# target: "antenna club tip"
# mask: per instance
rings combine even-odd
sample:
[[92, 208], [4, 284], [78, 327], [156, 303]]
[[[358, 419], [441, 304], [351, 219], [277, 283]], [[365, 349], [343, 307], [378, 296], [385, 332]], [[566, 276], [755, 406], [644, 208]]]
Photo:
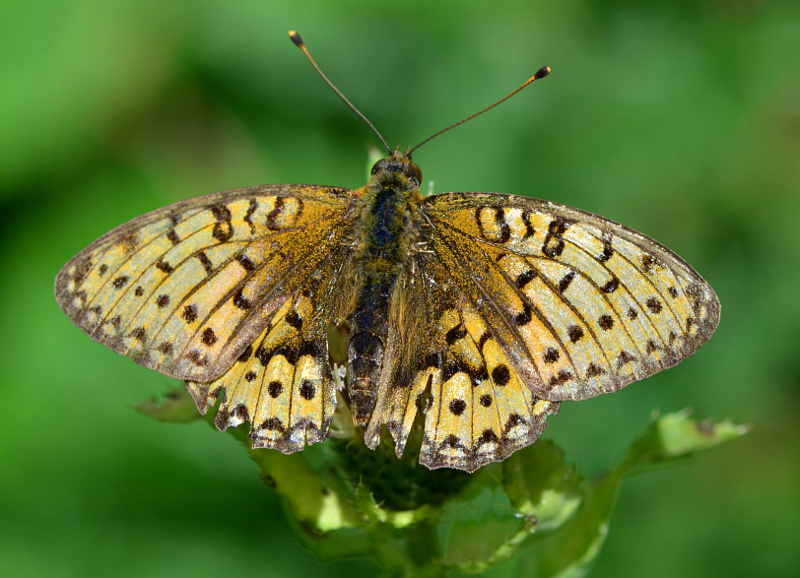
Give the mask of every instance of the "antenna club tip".
[[540, 69], [535, 73], [534, 78], [535, 79], [539, 79], [544, 77], [550, 74], [551, 70], [550, 66], [545, 66]]
[[293, 30], [289, 30], [289, 36], [295, 45], [301, 48], [304, 46], [303, 40], [297, 32]]

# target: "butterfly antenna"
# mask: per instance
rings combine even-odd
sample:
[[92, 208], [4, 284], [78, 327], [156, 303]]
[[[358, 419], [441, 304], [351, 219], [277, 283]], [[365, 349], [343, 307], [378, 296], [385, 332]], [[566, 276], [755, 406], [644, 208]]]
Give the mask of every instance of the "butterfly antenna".
[[534, 81], [542, 78], [548, 75], [551, 71], [550, 67], [545, 66], [537, 71], [533, 76], [515, 90], [493, 104], [467, 117], [462, 120], [443, 129], [430, 136], [414, 147], [408, 153], [409, 155], [416, 150], [433, 139], [450, 130], [488, 111], [512, 97]]
[[392, 152], [385, 140], [379, 132], [366, 116], [357, 109], [331, 81], [327, 77], [322, 71], [311, 56], [299, 34], [292, 30], [289, 35], [294, 44], [301, 49], [316, 71], [334, 92], [369, 126], [382, 142], [384, 146], [390, 154]]

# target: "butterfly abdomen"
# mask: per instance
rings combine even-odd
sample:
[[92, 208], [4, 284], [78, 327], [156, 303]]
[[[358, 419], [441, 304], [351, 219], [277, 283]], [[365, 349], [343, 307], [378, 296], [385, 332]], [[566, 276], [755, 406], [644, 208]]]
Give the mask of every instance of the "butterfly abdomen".
[[391, 300], [399, 277], [407, 266], [413, 234], [410, 225], [410, 214], [421, 199], [417, 182], [397, 170], [387, 170], [376, 173], [363, 191], [363, 207], [361, 216], [359, 245], [355, 262], [359, 278], [356, 305], [350, 321], [349, 368], [348, 392], [355, 421], [358, 425], [366, 426], [374, 408], [390, 322], [389, 313]]

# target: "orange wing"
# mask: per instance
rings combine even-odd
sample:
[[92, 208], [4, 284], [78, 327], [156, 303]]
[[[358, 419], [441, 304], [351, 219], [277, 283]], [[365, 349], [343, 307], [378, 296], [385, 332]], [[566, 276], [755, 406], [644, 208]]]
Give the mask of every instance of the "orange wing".
[[446, 270], [453, 283], [488, 326], [494, 338], [529, 388], [539, 397], [551, 400], [580, 400], [616, 390], [680, 362], [708, 340], [718, 324], [720, 307], [714, 291], [696, 271], [670, 250], [638, 232], [602, 217], [547, 201], [517, 196], [483, 193], [450, 193], [426, 199], [420, 210], [427, 247]]
[[719, 320], [719, 304], [712, 289], [686, 262], [652, 239], [607, 219], [546, 201], [492, 193], [452, 193], [431, 197], [422, 202], [415, 221], [419, 234], [412, 263], [393, 296], [389, 340], [376, 408], [364, 437], [368, 447], [376, 447], [384, 423], [395, 440], [397, 453], [401, 455], [419, 410], [426, 412], [420, 462], [431, 468], [448, 467], [472, 471], [534, 442], [545, 427], [546, 416], [557, 411], [560, 399], [584, 399], [615, 390], [675, 364], [697, 350], [712, 334]]
[[176, 378], [208, 382], [222, 375], [264, 331], [268, 323], [331, 254], [338, 254], [341, 240], [347, 233], [349, 190], [301, 185], [277, 185], [238, 189], [192, 199], [143, 215], [111, 231], [68, 262], [57, 276], [55, 289], [57, 300], [63, 311], [89, 336], [142, 365]]

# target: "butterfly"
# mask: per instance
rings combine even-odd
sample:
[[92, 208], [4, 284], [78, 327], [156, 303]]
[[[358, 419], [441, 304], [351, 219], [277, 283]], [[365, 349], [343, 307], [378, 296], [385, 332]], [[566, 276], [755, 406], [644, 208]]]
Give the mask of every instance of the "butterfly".
[[146, 367], [184, 381], [201, 414], [220, 402], [215, 424], [222, 430], [249, 421], [252, 446], [292, 453], [326, 438], [337, 403], [336, 379], [329, 356], [328, 329], [347, 328], [349, 335], [344, 396], [369, 448], [376, 448], [384, 426], [393, 438], [397, 455], [402, 456], [415, 419], [425, 418], [419, 462], [431, 469], [446, 467], [472, 472], [535, 442], [563, 400], [582, 400], [613, 391], [681, 362], [710, 338], [719, 321], [720, 306], [714, 291], [692, 267], [665, 246], [625, 226], [593, 214], [545, 200], [495, 193], [447, 193], [424, 197], [419, 190], [423, 175], [408, 151], [395, 150], [374, 165], [368, 183], [360, 189], [288, 184], [240, 188], [180, 202], [134, 219], [105, 234], [68, 262], [56, 277], [55, 292], [59, 306], [85, 334]]

